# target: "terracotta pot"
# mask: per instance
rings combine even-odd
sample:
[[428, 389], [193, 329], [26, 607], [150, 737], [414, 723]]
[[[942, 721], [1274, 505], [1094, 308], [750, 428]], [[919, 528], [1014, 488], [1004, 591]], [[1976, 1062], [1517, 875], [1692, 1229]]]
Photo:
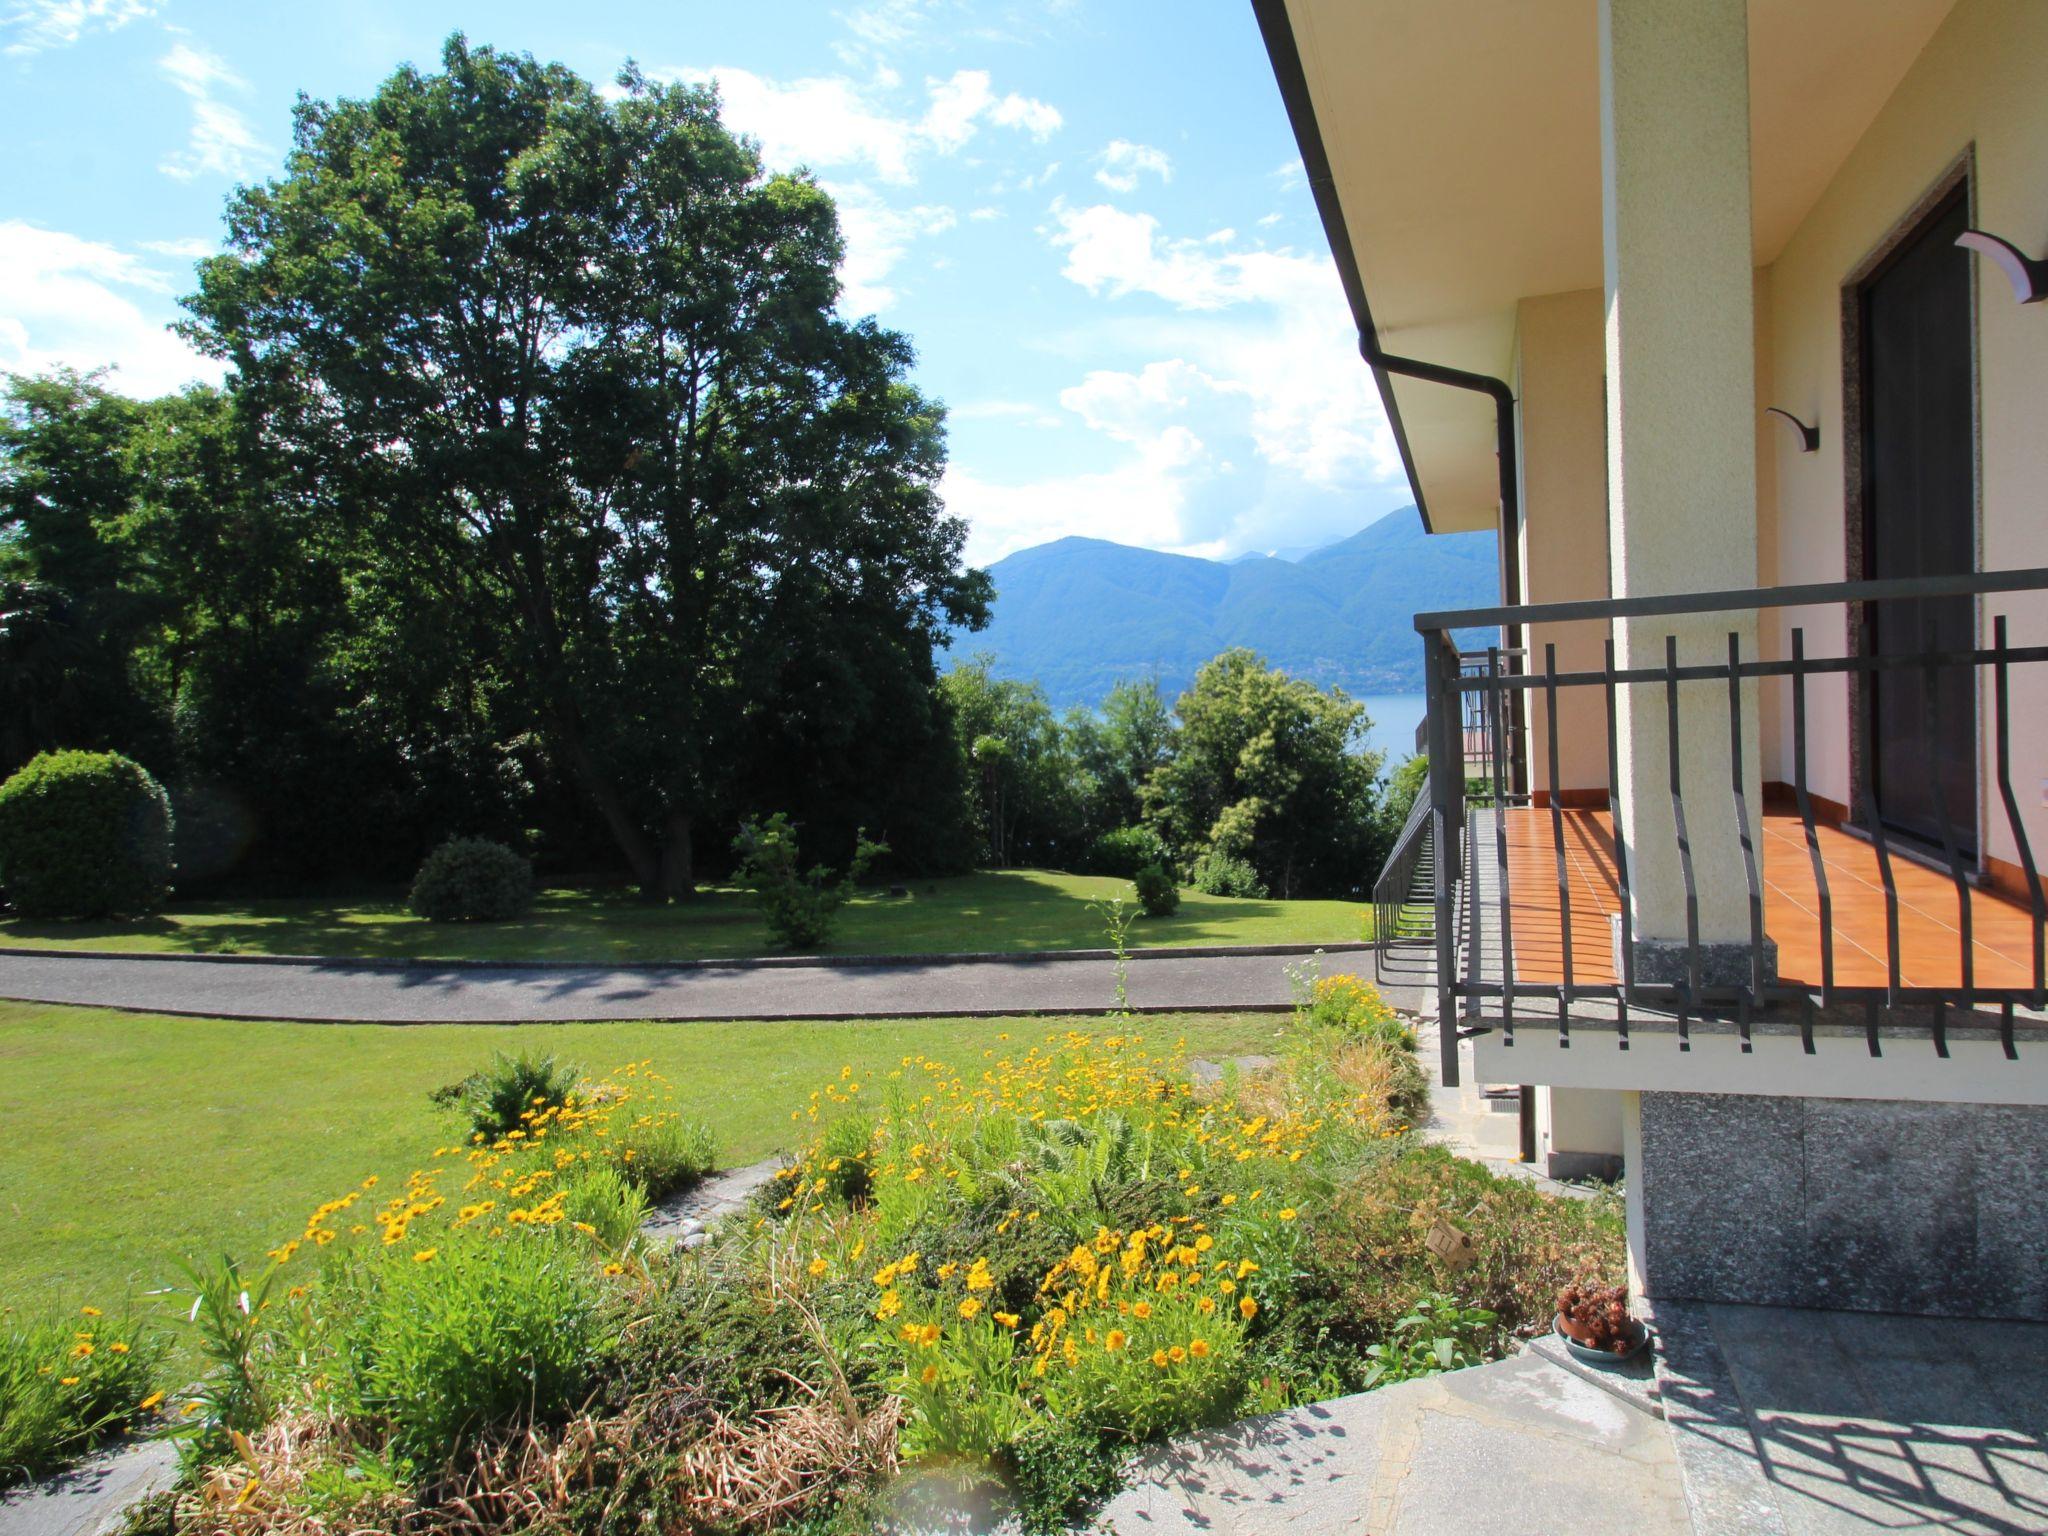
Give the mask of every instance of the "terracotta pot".
[[1648, 1343], [1649, 1330], [1641, 1320], [1633, 1318], [1628, 1319], [1631, 1341], [1626, 1349], [1619, 1354], [1581, 1344], [1566, 1331], [1564, 1319], [1560, 1313], [1554, 1317], [1554, 1330], [1575, 1359], [1599, 1368], [1614, 1368], [1634, 1359]]

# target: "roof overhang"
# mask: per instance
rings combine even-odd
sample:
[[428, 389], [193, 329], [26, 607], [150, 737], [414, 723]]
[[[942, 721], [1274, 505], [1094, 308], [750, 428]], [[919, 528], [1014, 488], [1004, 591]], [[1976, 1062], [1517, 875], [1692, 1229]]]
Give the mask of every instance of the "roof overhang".
[[[1367, 358], [1394, 356], [1501, 381], [1510, 376], [1520, 299], [1603, 286], [1597, 4], [1483, 0], [1252, 0]], [[1951, 0], [1750, 0], [1752, 210], [1756, 263], [1773, 261], [1955, 2]], [[1501, 503], [1495, 406], [1484, 394], [1406, 375], [1379, 362], [1372, 368], [1425, 522], [1433, 532], [1494, 527]]]

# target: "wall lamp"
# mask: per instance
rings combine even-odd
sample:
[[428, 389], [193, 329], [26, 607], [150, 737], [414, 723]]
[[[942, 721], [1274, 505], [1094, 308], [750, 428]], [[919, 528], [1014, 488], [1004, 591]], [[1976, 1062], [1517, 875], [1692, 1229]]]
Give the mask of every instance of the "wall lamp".
[[1797, 435], [1800, 445], [1798, 452], [1811, 453], [1818, 450], [1820, 436], [1818, 425], [1808, 425], [1786, 410], [1776, 407], [1768, 407], [1765, 413], [1781, 418]]
[[2048, 299], [2048, 261], [2031, 259], [2005, 239], [1972, 228], [1956, 238], [1955, 245], [1975, 252], [1991, 261], [2008, 279], [2018, 303], [2029, 304]]

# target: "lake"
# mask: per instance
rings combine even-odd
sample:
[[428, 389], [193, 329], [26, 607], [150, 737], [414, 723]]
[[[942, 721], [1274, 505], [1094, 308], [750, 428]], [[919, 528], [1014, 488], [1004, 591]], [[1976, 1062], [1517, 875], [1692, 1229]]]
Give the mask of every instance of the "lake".
[[1390, 770], [1415, 752], [1415, 733], [1426, 712], [1426, 700], [1424, 695], [1373, 695], [1360, 698], [1372, 723], [1367, 742], [1371, 748], [1385, 752]]

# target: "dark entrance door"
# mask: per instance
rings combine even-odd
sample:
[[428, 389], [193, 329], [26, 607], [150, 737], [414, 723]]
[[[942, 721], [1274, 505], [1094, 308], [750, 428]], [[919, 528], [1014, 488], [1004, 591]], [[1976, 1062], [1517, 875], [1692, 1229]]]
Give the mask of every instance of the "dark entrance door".
[[[1863, 422], [1862, 508], [1865, 573], [1870, 580], [1969, 572], [1975, 568], [1971, 257], [1953, 243], [1967, 225], [1966, 186], [1959, 186], [1860, 289]], [[1933, 673], [1909, 668], [1866, 674], [1873, 761], [1865, 765], [1886, 827], [1927, 843], [1939, 844], [1943, 809], [1960, 849], [1975, 857], [1977, 709], [1973, 668], [1947, 667]], [[1875, 649], [1888, 657], [1973, 648], [1975, 641], [1974, 601], [1968, 596], [1881, 603], [1876, 621]]]

